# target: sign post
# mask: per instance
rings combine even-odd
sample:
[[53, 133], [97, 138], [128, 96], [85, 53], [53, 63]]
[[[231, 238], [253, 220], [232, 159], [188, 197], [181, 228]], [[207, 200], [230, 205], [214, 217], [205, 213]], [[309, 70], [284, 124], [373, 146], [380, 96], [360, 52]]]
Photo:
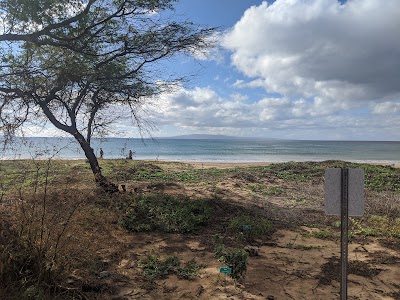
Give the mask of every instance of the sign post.
[[340, 244], [341, 258], [340, 264], [341, 268], [340, 293], [340, 300], [347, 300], [348, 290], [347, 282], [348, 272], [348, 216], [362, 216], [364, 212], [364, 173], [362, 169], [343, 169], [331, 168], [325, 170], [325, 212], [329, 215], [340, 215], [341, 219], [341, 240]]
[[225, 289], [226, 291], [227, 279], [227, 275], [232, 273], [232, 269], [228, 267], [221, 267], [220, 269], [220, 273], [226, 274], [225, 275]]
[[341, 273], [340, 290], [341, 300], [347, 300], [347, 296], [348, 288], [347, 284], [348, 274], [348, 213], [348, 200], [349, 170], [347, 169], [341, 169], [341, 263]]

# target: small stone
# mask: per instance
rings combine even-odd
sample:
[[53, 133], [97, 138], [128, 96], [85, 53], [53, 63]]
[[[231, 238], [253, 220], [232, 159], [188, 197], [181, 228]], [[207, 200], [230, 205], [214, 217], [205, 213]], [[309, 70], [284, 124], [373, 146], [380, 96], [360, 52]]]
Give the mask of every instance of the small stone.
[[129, 268], [130, 260], [126, 259], [122, 259], [119, 264], [120, 267], [125, 268]]
[[244, 247], [244, 250], [248, 252], [250, 256], [260, 256], [260, 249], [258, 247], [254, 246], [253, 246], [248, 245]]
[[204, 288], [202, 285], [198, 285], [196, 289], [196, 295], [199, 296], [203, 293], [205, 289]]

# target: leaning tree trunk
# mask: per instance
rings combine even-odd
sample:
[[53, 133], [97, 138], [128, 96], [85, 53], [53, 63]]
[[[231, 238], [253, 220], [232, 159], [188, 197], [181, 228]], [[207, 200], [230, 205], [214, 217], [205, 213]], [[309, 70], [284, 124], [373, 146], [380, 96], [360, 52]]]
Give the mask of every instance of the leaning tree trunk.
[[107, 179], [102, 173], [96, 156], [93, 149], [90, 145], [80, 133], [76, 131], [73, 135], [74, 137], [79, 143], [85, 154], [85, 155], [89, 162], [90, 166], [95, 178], [96, 183], [106, 191], [109, 192], [117, 192], [118, 190], [118, 185], [115, 184], [107, 180]]
[[106, 177], [102, 175], [101, 169], [98, 162], [93, 150], [90, 145], [89, 140], [86, 140], [82, 134], [77, 130], [75, 122], [75, 118], [70, 114], [71, 118], [71, 123], [74, 124], [70, 126], [60, 123], [51, 111], [48, 105], [49, 101], [38, 101], [37, 103], [41, 108], [43, 112], [52, 124], [57, 128], [66, 132], [70, 134], [77, 140], [84, 152], [87, 159], [88, 159], [90, 166], [95, 178], [96, 183], [100, 186], [106, 191], [111, 192], [118, 192], [118, 185], [108, 181]]

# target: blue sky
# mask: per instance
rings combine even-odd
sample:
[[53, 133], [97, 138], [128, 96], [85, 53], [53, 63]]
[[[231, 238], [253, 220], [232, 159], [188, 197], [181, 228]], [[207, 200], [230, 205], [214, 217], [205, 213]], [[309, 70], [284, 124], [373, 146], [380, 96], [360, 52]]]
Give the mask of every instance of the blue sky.
[[[245, 0], [180, 0], [176, 6], [176, 16], [200, 24], [219, 27], [216, 48], [202, 56], [179, 58], [165, 64], [167, 72], [195, 75], [189, 83], [183, 85], [175, 91], [154, 100], [155, 106], [149, 105], [145, 107], [143, 116], [155, 124], [152, 136], [168, 136], [197, 133], [296, 139], [323, 140], [400, 140], [400, 12], [398, 0], [285, 0], [267, 1]], [[116, 128], [120, 135], [134, 137], [139, 136], [127, 122], [121, 119]]]

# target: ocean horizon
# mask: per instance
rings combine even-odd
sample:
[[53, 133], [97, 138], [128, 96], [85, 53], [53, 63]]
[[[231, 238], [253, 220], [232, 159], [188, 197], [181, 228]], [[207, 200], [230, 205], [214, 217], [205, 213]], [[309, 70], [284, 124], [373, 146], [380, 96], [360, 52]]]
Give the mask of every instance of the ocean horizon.
[[[298, 140], [268, 140], [247, 138], [243, 139], [225, 137], [220, 139], [216, 138], [205, 139], [159, 138], [148, 139], [132, 138], [115, 138], [93, 139], [92, 147], [98, 157], [102, 147], [105, 159], [111, 159], [126, 158], [130, 149], [134, 152], [134, 159], [145, 160], [179, 161], [196, 162], [224, 162], [228, 163], [265, 162], [310, 161], [341, 160], [355, 162], [400, 163], [400, 141], [326, 141]], [[41, 137], [18, 138], [5, 149], [1, 150], [0, 159], [6, 160], [17, 159], [85, 159], [84, 153], [73, 138]]]

